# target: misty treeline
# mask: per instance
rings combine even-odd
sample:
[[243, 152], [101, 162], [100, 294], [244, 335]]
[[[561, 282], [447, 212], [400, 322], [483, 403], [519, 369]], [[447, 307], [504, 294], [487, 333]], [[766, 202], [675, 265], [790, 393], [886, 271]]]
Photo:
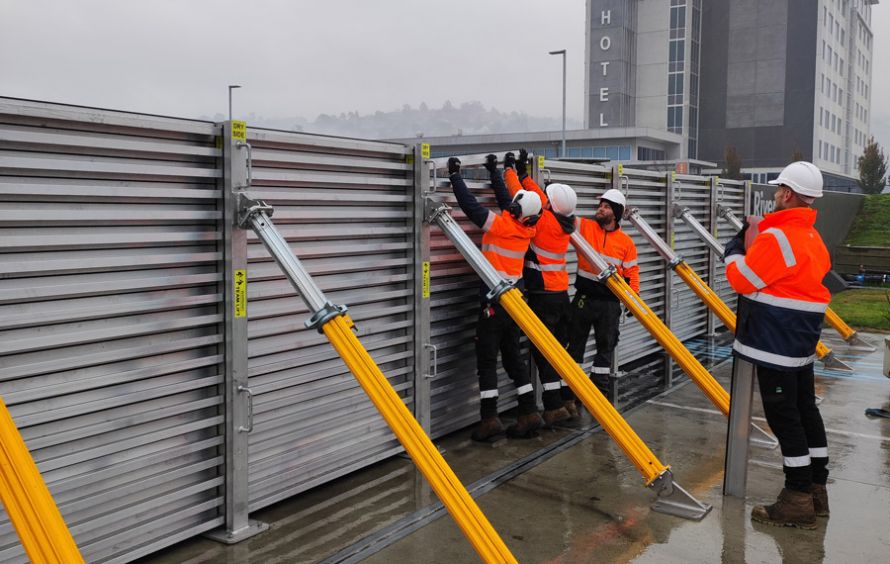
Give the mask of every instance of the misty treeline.
[[[337, 114], [322, 114], [313, 120], [300, 117], [282, 118], [271, 118], [251, 113], [245, 120], [252, 126], [370, 139], [381, 139], [454, 135], [468, 135], [555, 130], [561, 129], [561, 119], [536, 117], [520, 112], [502, 112], [493, 108], [487, 108], [478, 101], [461, 103], [458, 107], [447, 101], [439, 108], [430, 108], [423, 102], [416, 108], [406, 104], [399, 110], [361, 114], [357, 111]], [[567, 129], [577, 129], [581, 127], [581, 122], [569, 120], [566, 125]]]

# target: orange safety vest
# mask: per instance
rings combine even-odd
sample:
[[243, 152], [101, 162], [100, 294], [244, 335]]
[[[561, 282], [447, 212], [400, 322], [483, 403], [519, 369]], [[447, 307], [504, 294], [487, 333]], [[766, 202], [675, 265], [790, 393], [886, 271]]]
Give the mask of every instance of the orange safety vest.
[[508, 211], [504, 210], [499, 216], [490, 210], [488, 218], [482, 228], [484, 232], [481, 249], [483, 254], [502, 277], [514, 283], [522, 277], [523, 262], [531, 240], [535, 234], [535, 227], [525, 226], [514, 218]]
[[768, 214], [758, 225], [760, 232], [744, 255], [736, 254], [726, 258], [726, 277], [733, 289], [740, 294], [735, 339], [733, 346], [735, 354], [757, 365], [784, 371], [796, 370], [814, 362], [816, 348], [821, 332], [821, 326], [831, 295], [821, 282], [831, 267], [830, 255], [814, 225], [817, 211], [809, 208], [793, 208]]
[[[566, 233], [555, 214], [550, 209], [543, 209], [539, 220], [536, 225], [536, 233], [530, 245], [525, 261], [523, 275], [526, 291], [564, 292], [568, 290], [569, 282], [566, 259], [571, 233]], [[527, 176], [520, 182], [515, 170], [507, 169], [504, 174], [505, 183], [512, 197], [521, 189], [536, 192], [541, 198], [543, 208], [547, 207], [548, 200], [546, 194], [531, 177]]]
[[[621, 230], [619, 225], [615, 231], [607, 232], [594, 220], [580, 217], [577, 224], [581, 235], [605, 261], [614, 266], [619, 276], [628, 279], [631, 287], [637, 294], [640, 290], [640, 282], [637, 249], [631, 237]], [[578, 259], [578, 269], [576, 285], [580, 290], [584, 284], [583, 280], [594, 281], [597, 276], [592, 265], [585, 258], [579, 254]]]

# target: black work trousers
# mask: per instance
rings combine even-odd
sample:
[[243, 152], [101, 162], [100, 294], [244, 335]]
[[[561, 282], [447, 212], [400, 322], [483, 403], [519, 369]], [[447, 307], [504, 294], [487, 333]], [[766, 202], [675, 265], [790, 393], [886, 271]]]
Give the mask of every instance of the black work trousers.
[[[619, 337], [619, 324], [621, 313], [620, 303], [616, 300], [605, 298], [592, 298], [582, 293], [577, 293], [570, 306], [570, 323], [568, 352], [578, 364], [582, 363], [590, 331], [593, 327], [596, 349], [590, 377], [599, 390], [608, 398], [609, 380], [614, 353]], [[574, 394], [566, 387], [563, 391], [564, 399], [574, 399]]]
[[821, 415], [815, 401], [813, 364], [790, 373], [757, 366], [757, 376], [766, 419], [771, 429], [778, 439], [782, 453], [786, 488], [801, 491], [809, 491], [812, 483], [825, 485], [828, 475], [828, 459], [826, 434]]
[[522, 357], [519, 344], [520, 336], [520, 329], [506, 311], [498, 304], [482, 306], [477, 323], [475, 343], [480, 395], [480, 411], [482, 419], [496, 417], [498, 413], [497, 405], [498, 391], [497, 361], [499, 351], [504, 368], [519, 393], [519, 410], [522, 415], [536, 411], [536, 404], [527, 366]]
[[[567, 292], [550, 292], [546, 293], [528, 293], [528, 305], [563, 347], [568, 346], [569, 300]], [[563, 403], [561, 388], [567, 388], [562, 381], [560, 376], [538, 349], [532, 346], [532, 354], [542, 386], [542, 400], [546, 411], [560, 408]]]

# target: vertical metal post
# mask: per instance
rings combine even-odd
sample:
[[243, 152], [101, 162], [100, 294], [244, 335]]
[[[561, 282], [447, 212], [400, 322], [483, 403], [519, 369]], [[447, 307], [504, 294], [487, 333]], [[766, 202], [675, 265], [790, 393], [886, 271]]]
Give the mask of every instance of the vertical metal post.
[[208, 533], [208, 538], [228, 544], [239, 542], [267, 529], [268, 525], [248, 519], [248, 434], [252, 424], [250, 393], [248, 385], [247, 283], [247, 232], [237, 227], [238, 196], [249, 186], [248, 162], [246, 156], [246, 123], [237, 121], [228, 121], [223, 124], [224, 181], [223, 185], [224, 217], [225, 351], [225, 527]]
[[563, 50], [562, 63], [563, 68], [562, 101], [562, 128], [561, 151], [562, 158], [567, 158], [566, 149], [566, 63], [567, 55], [566, 50]]
[[752, 181], [745, 181], [744, 184], [743, 211], [743, 216], [746, 217], [751, 214], [752, 206], [751, 198], [752, 198]]
[[[709, 179], [710, 188], [709, 193], [709, 212], [710, 230], [712, 235], [717, 239], [718, 226], [717, 205], [717, 200], [719, 188], [718, 179], [712, 176]], [[716, 278], [717, 258], [713, 252], [706, 251], [707, 261], [707, 274], [706, 283], [712, 288], [716, 288]], [[715, 336], [717, 322], [715, 314], [709, 308], [707, 319], [707, 336]]]
[[734, 358], [730, 397], [730, 409], [728, 425], [723, 494], [729, 496], [745, 498], [746, 488], [748, 453], [750, 433], [754, 380], [754, 366], [750, 363], [738, 358]]
[[414, 194], [412, 219], [414, 238], [413, 280], [414, 320], [414, 415], [427, 435], [431, 433], [431, 380], [435, 373], [431, 360], [436, 356], [436, 349], [431, 340], [430, 288], [431, 276], [430, 226], [425, 220], [425, 195], [430, 189], [430, 180], [429, 169], [425, 160], [429, 158], [429, 144], [417, 144], [409, 156], [409, 162], [413, 162]]
[[[674, 172], [667, 172], [665, 176], [665, 205], [664, 220], [665, 228], [664, 239], [674, 251], [675, 245], [673, 222], [674, 185]], [[672, 323], [671, 325], [673, 301], [673, 270], [670, 263], [664, 262], [664, 311], [663, 320], [666, 327], [672, 331]], [[673, 385], [673, 361], [670, 355], [665, 355], [665, 379], [664, 384], [666, 389], [670, 389]]]

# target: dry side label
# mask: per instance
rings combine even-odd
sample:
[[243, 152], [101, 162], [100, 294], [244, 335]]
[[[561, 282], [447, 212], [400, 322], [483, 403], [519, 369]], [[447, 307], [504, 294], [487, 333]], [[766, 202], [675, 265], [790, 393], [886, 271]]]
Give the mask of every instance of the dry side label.
[[425, 143], [421, 145], [421, 151], [423, 160], [424, 159], [429, 159], [431, 154], [430, 149], [430, 145]]
[[541, 169], [545, 168], [545, 157], [543, 156], [538, 156], [538, 168]]
[[232, 122], [232, 136], [234, 140], [243, 142], [246, 141], [246, 122], [242, 121], [234, 120]]
[[247, 277], [245, 269], [236, 269], [234, 272], [234, 278], [233, 282], [234, 286], [234, 313], [236, 318], [241, 318], [246, 317], [247, 302], [246, 295]]
[[422, 296], [425, 300], [430, 298], [430, 262], [425, 260], [422, 264]]

